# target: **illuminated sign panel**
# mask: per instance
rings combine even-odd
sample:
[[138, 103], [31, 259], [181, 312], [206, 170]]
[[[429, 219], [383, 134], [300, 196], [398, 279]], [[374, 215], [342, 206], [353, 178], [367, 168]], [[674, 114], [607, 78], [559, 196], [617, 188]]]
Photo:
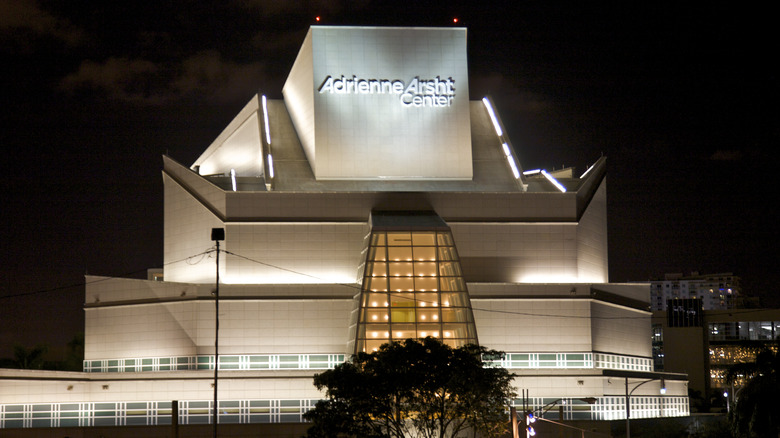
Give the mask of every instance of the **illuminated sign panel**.
[[316, 26], [311, 28], [284, 88], [285, 101], [316, 179], [419, 179], [460, 180], [472, 178], [472, 167], [466, 48], [466, 28], [385, 28]]
[[454, 81], [451, 77], [443, 81], [439, 77], [429, 80], [422, 80], [418, 77], [413, 78], [407, 86], [402, 80], [374, 79], [358, 79], [354, 74], [351, 78], [335, 78], [328, 76], [319, 88], [319, 93], [343, 94], [394, 94], [400, 96], [399, 100], [402, 105], [417, 107], [421, 106], [440, 107], [451, 106], [455, 95]]

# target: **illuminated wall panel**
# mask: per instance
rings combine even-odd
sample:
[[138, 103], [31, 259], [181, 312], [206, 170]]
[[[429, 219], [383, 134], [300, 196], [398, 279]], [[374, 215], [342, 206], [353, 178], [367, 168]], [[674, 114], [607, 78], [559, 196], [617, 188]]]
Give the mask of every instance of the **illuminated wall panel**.
[[472, 179], [472, 167], [466, 39], [466, 28], [377, 28], [314, 26], [309, 32], [284, 89], [285, 99], [316, 179]]

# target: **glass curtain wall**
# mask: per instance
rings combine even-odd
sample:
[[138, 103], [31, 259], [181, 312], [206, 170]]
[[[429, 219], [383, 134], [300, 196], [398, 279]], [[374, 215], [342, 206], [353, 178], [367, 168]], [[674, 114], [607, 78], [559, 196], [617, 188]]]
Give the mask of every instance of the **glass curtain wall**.
[[471, 343], [476, 344], [477, 338], [470, 301], [457, 253], [450, 231], [389, 231], [373, 230], [370, 237], [359, 305], [358, 327], [355, 352], [375, 352], [381, 344], [412, 338], [423, 338], [429, 336], [441, 339], [445, 344], [456, 347]]

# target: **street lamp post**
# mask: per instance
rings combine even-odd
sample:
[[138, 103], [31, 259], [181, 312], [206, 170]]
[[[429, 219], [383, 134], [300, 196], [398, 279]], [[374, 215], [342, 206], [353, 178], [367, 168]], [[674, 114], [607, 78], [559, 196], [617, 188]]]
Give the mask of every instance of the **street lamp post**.
[[211, 240], [216, 242], [216, 284], [214, 296], [215, 296], [215, 341], [214, 364], [214, 389], [213, 412], [213, 438], [217, 438], [218, 410], [218, 356], [219, 312], [219, 265], [220, 241], [225, 240], [225, 232], [224, 228], [212, 228], [211, 235]]
[[665, 394], [666, 390], [664, 377], [654, 378], [649, 379], [639, 383], [629, 392], [629, 378], [625, 376], [626, 404], [626, 437], [629, 438], [631, 437], [630, 428], [630, 397], [633, 392], [641, 386], [649, 382], [659, 380], [661, 381], [661, 386], [660, 390], [661, 394]]

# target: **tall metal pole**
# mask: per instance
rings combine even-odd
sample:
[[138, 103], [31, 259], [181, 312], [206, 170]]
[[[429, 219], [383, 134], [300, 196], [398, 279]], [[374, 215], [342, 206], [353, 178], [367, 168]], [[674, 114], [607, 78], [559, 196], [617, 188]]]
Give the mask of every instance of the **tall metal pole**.
[[218, 410], [218, 351], [219, 316], [219, 251], [219, 240], [216, 240], [216, 276], [215, 299], [215, 343], [214, 366], [214, 390], [213, 413], [213, 438], [217, 438]]
[[630, 433], [630, 395], [628, 385], [628, 377], [625, 378], [626, 401], [626, 438], [630, 438], [631, 434]]
[[220, 247], [219, 242], [225, 239], [225, 232], [224, 228], [212, 228], [211, 235], [211, 240], [216, 242], [216, 273], [215, 302], [215, 341], [214, 364], [214, 384], [213, 417], [212, 421], [213, 425], [213, 438], [217, 438], [218, 412], [218, 379], [219, 349], [218, 351], [219, 339], [219, 261]]

